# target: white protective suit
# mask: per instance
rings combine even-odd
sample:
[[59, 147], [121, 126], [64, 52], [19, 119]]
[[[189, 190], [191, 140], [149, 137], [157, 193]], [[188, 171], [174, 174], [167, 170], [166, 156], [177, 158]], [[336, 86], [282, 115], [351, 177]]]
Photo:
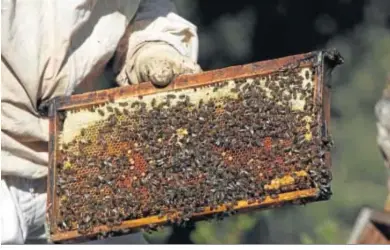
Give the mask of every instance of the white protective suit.
[[[119, 85], [132, 84], [150, 80], [158, 85], [167, 85], [176, 74], [200, 72], [200, 67], [196, 64], [198, 51], [198, 38], [195, 26], [174, 13], [174, 5], [168, 0], [74, 0], [70, 1], [56, 0], [2, 0], [2, 34], [1, 71], [2, 75], [1, 96], [1, 138], [1, 177], [1, 243], [24, 243], [29, 239], [45, 238], [44, 230], [46, 199], [46, 180], [48, 160], [47, 146], [49, 130], [48, 119], [39, 115], [38, 109], [41, 104], [57, 96], [69, 95], [82, 83], [91, 84], [102, 73], [107, 62], [115, 55], [114, 67], [118, 74], [117, 79]], [[145, 242], [141, 234], [129, 236], [131, 243], [141, 243]]]

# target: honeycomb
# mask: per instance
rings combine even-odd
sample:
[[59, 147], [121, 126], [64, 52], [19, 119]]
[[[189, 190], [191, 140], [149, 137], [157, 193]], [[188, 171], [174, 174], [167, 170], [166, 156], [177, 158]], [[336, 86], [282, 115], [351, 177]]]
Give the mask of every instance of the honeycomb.
[[[243, 201], [250, 205], [277, 199], [285, 194], [316, 188], [325, 196], [330, 196], [331, 173], [325, 162], [325, 153], [331, 148], [332, 140], [322, 134], [321, 127], [323, 119], [321, 97], [316, 94], [316, 75], [313, 67], [303, 67], [246, 78], [241, 78], [213, 83], [202, 87], [177, 90], [140, 96], [124, 97], [88, 107], [61, 111], [62, 121], [58, 145], [55, 186], [58, 212], [55, 220], [57, 233], [76, 231], [81, 235], [87, 235], [99, 227], [105, 226], [110, 229], [124, 225], [128, 222], [151, 217], [166, 218], [168, 222], [182, 224], [187, 222], [196, 214], [201, 214], [207, 211], [220, 211], [223, 204], [224, 216], [233, 213], [238, 204]], [[157, 225], [145, 223], [147, 230], [155, 229]]]

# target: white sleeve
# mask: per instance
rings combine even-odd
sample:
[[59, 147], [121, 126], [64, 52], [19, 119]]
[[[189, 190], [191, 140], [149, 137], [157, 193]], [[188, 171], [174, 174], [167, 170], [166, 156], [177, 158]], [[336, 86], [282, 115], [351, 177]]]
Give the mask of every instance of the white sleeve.
[[[134, 20], [129, 27], [131, 33], [126, 44], [126, 51], [120, 51], [119, 47], [115, 60], [123, 60], [123, 53], [125, 52], [127, 60], [126, 63], [128, 68], [134, 62], [133, 57], [139, 48], [145, 44], [151, 42], [165, 42], [175, 48], [181, 54], [190, 58], [195, 62], [197, 62], [198, 56], [198, 47], [199, 39], [197, 33], [197, 28], [194, 24], [175, 14], [176, 8], [171, 0], [143, 0], [141, 3]], [[119, 65], [114, 66], [114, 71], [118, 71], [117, 67], [123, 67], [122, 62], [117, 62]], [[143, 26], [140, 30], [138, 26]]]
[[[65, 65], [69, 76], [69, 84], [65, 94], [70, 95], [77, 85], [84, 81], [88, 81], [93, 84], [96, 79], [103, 71], [106, 64], [114, 54], [120, 39], [124, 33], [129, 20], [127, 16], [117, 9], [120, 1], [104, 0], [106, 1], [98, 1], [91, 12], [91, 15], [89, 19], [78, 32], [74, 34], [69, 51], [69, 56]], [[137, 6], [131, 6], [134, 12]]]
[[85, 0], [64, 1], [60, 0], [22, 0], [16, 1], [2, 0], [2, 56], [26, 90], [33, 104], [39, 99], [48, 100], [54, 96], [71, 94], [74, 88], [88, 76], [101, 70], [114, 53], [120, 39], [124, 33], [129, 22], [138, 8], [139, 1]]

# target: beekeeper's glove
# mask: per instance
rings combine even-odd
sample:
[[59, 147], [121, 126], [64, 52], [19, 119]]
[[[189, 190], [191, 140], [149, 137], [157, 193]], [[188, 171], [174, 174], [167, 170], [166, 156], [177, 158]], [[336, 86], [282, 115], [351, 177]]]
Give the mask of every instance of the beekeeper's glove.
[[183, 74], [191, 74], [198, 73], [202, 71], [199, 65], [190, 58], [182, 55], [172, 46], [163, 42], [150, 42], [142, 46], [134, 55], [133, 59], [134, 63], [130, 65], [126, 64], [116, 79], [121, 86], [127, 83], [135, 84], [150, 81], [156, 86], [161, 87], [165, 87], [177, 76]]

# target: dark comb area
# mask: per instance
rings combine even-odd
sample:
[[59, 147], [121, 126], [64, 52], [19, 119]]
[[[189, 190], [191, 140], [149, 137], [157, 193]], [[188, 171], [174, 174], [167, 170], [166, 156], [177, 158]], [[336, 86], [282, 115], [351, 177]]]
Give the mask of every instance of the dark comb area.
[[[171, 91], [159, 96], [141, 96], [126, 100], [117, 100], [89, 107], [87, 111], [105, 118], [83, 128], [70, 142], [61, 143], [57, 158], [56, 175], [56, 194], [58, 202], [58, 215], [55, 222], [59, 232], [77, 231], [81, 234], [88, 234], [96, 227], [104, 225], [110, 227], [121, 226], [123, 222], [153, 216], [166, 219], [172, 223], [184, 224], [196, 214], [216, 210], [222, 205], [226, 208], [222, 216], [230, 215], [241, 200], [251, 204], [259, 204], [267, 199], [276, 199], [284, 193], [317, 188], [325, 200], [331, 195], [330, 187], [331, 173], [325, 162], [325, 155], [332, 145], [332, 141], [322, 130], [323, 115], [322, 108], [322, 97], [316, 94], [316, 77], [315, 68], [302, 68], [291, 68], [275, 73], [249, 78], [234, 79], [184, 91]], [[62, 121], [79, 110], [61, 112]], [[144, 227], [148, 231], [157, 229], [157, 225], [149, 224]]]

